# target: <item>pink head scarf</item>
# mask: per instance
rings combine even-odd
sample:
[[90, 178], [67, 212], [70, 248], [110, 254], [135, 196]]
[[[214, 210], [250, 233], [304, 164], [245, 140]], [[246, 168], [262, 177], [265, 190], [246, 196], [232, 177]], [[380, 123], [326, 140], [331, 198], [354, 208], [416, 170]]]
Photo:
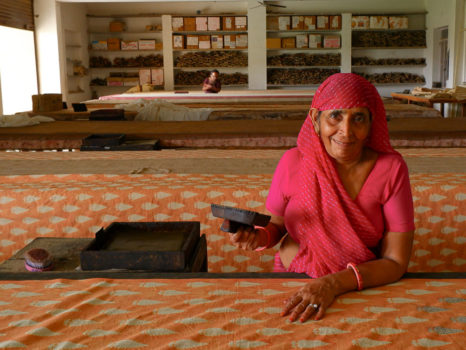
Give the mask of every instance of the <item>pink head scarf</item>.
[[[375, 259], [375, 254], [367, 247], [376, 247], [382, 237], [358, 206], [349, 196], [342, 184], [333, 162], [314, 129], [310, 115], [308, 115], [299, 134], [297, 144], [303, 160], [300, 177], [302, 190], [300, 194], [299, 203], [304, 212], [304, 220], [298, 227], [300, 248], [288, 271], [303, 272], [312, 277], [319, 277], [345, 269], [348, 262], [360, 263]], [[313, 99], [311, 107], [320, 110], [345, 109], [359, 107], [365, 107], [370, 110], [372, 117], [371, 132], [366, 146], [380, 153], [396, 153], [390, 145], [385, 111], [382, 100], [375, 87], [361, 76], [350, 73], [338, 73], [331, 76], [320, 85]]]

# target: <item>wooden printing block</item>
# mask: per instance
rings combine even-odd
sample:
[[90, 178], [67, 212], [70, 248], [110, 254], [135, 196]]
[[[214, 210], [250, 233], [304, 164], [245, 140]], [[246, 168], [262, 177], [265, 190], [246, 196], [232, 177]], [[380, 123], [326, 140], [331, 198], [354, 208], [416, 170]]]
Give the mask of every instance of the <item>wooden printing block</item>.
[[265, 227], [269, 222], [271, 217], [267, 215], [261, 214], [257, 212], [226, 206], [219, 205], [215, 204], [211, 204], [212, 215], [219, 218], [223, 218], [224, 222], [222, 223], [221, 230], [225, 232], [236, 233], [238, 229], [242, 226], [260, 226]]

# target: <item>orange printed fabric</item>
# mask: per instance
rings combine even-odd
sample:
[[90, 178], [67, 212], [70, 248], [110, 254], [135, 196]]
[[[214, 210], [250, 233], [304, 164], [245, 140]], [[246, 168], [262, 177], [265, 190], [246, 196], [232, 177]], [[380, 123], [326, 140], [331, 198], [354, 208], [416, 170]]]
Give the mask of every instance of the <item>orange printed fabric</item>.
[[134, 280], [88, 279], [81, 280], [19, 281], [1, 281], [0, 286], [0, 348], [67, 349], [247, 349], [306, 349], [311, 348], [340, 349], [378, 348], [399, 349], [464, 349], [465, 323], [464, 307], [466, 288], [464, 280], [447, 280], [405, 279], [393, 284], [358, 292], [352, 292], [338, 297], [321, 321], [291, 322], [279, 315], [285, 298], [306, 283], [307, 279], [186, 279]]
[[[0, 262], [8, 258], [36, 237], [93, 237], [96, 231], [115, 221], [131, 222], [158, 221], [201, 221], [201, 233], [206, 234], [208, 245], [209, 272], [272, 272], [275, 249], [269, 249], [260, 253], [241, 250], [231, 245], [227, 234], [219, 230], [222, 221], [211, 215], [210, 204], [214, 203], [263, 212], [272, 175], [228, 175], [144, 174], [140, 175], [52, 175], [30, 176], [0, 176]], [[464, 208], [466, 196], [466, 174], [412, 174], [410, 178], [414, 200], [416, 232], [414, 246], [409, 271], [418, 272], [465, 271], [464, 251], [466, 226]]]

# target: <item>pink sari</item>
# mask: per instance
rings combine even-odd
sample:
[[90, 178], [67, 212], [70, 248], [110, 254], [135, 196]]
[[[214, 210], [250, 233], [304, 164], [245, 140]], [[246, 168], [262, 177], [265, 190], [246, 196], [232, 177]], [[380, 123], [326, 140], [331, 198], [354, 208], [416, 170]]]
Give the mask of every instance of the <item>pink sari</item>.
[[[374, 259], [375, 255], [368, 247], [375, 247], [383, 236], [375, 230], [373, 225], [358, 206], [349, 196], [342, 184], [334, 165], [333, 159], [329, 156], [314, 129], [310, 116], [308, 115], [298, 137], [298, 147], [303, 159], [300, 176], [302, 189], [299, 200], [305, 218], [298, 228], [300, 248], [287, 271], [303, 272], [312, 277], [319, 277], [345, 269], [348, 262], [359, 264]], [[371, 134], [366, 145], [379, 153], [397, 153], [390, 145], [385, 111], [382, 100], [375, 87], [361, 76], [350, 73], [338, 73], [325, 80], [318, 89], [313, 99], [311, 107], [321, 110], [344, 109], [359, 107], [368, 107], [372, 116]]]

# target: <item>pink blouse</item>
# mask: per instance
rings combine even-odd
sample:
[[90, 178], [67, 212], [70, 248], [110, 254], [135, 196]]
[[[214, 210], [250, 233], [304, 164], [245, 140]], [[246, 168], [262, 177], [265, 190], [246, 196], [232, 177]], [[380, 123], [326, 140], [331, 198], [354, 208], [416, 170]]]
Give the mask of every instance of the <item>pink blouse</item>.
[[[386, 232], [406, 232], [414, 230], [414, 214], [408, 170], [404, 160], [396, 154], [379, 154], [375, 164], [355, 200], [363, 212], [374, 225], [378, 232], [382, 234]], [[299, 239], [297, 234], [297, 228], [302, 216], [301, 210], [297, 200], [297, 195], [300, 190], [299, 171], [301, 164], [301, 157], [298, 148], [292, 148], [283, 155], [275, 171], [265, 206], [272, 214], [283, 217], [286, 228], [291, 237], [299, 244]], [[374, 248], [373, 244], [367, 243], [368, 248]]]

